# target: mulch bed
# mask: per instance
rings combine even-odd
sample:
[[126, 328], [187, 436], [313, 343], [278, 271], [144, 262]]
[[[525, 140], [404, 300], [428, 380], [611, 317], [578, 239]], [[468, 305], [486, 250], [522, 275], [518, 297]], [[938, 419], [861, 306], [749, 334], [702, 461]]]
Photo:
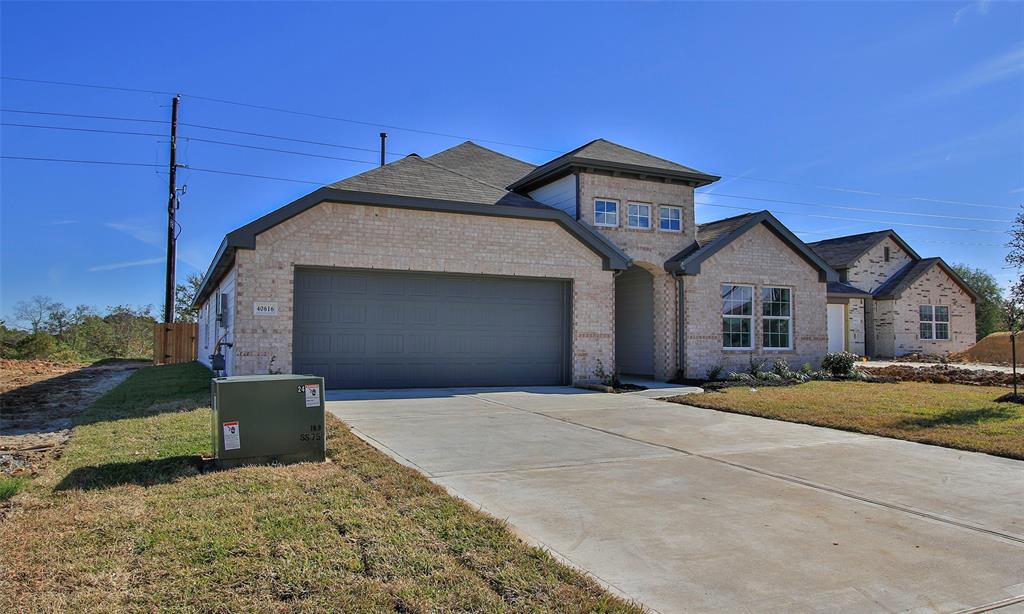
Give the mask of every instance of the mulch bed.
[[[1013, 385], [1013, 374], [1004, 372], [937, 365], [926, 367], [915, 367], [899, 365], [871, 368], [865, 367], [858, 367], [863, 371], [877, 380], [886, 382], [909, 381], [914, 381], [936, 383], [947, 383], [984, 386], [1001, 386], [1008, 387]], [[1018, 378], [1018, 384], [1024, 384], [1024, 378]]]

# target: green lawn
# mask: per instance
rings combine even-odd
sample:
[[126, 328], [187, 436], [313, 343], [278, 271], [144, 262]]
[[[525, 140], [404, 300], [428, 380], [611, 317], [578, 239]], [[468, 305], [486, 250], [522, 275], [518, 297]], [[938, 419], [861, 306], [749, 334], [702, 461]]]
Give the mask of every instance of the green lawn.
[[515, 538], [502, 523], [453, 498], [414, 471], [401, 466], [356, 438], [338, 420], [330, 419], [328, 453], [333, 462], [204, 472], [197, 456], [210, 450], [209, 372], [197, 364], [144, 368], [102, 398], [81, 419], [62, 459], [14, 500], [17, 506], [0, 525], [0, 611], [434, 612], [449, 611], [518, 612], [618, 612], [639, 610], [606, 593], [592, 581]]
[[760, 388], [738, 387], [672, 399], [682, 404], [854, 431], [1016, 458], [1024, 460], [1024, 405], [995, 402], [1008, 391], [1004, 388], [910, 382], [886, 384], [858, 382], [812, 381], [798, 386]]

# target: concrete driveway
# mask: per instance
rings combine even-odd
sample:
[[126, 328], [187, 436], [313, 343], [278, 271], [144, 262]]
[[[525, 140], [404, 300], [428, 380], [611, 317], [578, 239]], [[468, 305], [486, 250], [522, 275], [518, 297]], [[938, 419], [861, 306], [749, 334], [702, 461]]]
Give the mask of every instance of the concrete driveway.
[[1024, 462], [853, 433], [706, 410], [639, 397], [554, 388], [328, 392], [328, 408], [366, 440], [465, 499], [509, 523], [527, 539], [588, 572], [619, 593], [659, 612], [893, 612], [1024, 611]]

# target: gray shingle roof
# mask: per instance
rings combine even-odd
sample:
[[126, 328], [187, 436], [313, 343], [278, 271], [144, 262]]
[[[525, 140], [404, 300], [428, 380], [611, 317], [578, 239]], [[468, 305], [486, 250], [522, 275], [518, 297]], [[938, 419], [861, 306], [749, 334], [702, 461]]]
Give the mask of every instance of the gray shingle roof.
[[699, 274], [701, 263], [753, 227], [763, 224], [813, 267], [819, 271], [821, 280], [829, 282], [836, 281], [837, 274], [823, 259], [810, 249], [768, 211], [764, 210], [736, 216], [698, 225], [695, 242], [665, 262], [665, 270], [672, 272], [682, 272], [686, 274]]
[[848, 269], [865, 253], [884, 239], [890, 237], [914, 259], [919, 259], [918, 254], [891, 229], [833, 238], [807, 244], [834, 268], [839, 269]]
[[976, 301], [978, 297], [977, 293], [953, 270], [941, 258], [935, 257], [913, 260], [903, 267], [872, 293], [876, 300], [897, 299], [923, 275], [936, 265], [940, 266], [945, 273], [969, 295]]
[[832, 281], [827, 283], [827, 294], [830, 295], [850, 296], [859, 297], [872, 297], [871, 293], [867, 292], [843, 282], [839, 281]]
[[639, 172], [644, 171], [654, 175], [658, 174], [688, 179], [703, 185], [716, 181], [719, 177], [707, 174], [692, 168], [602, 139], [596, 139], [540, 166], [508, 187], [515, 189], [528, 189], [537, 182], [546, 180], [549, 176], [553, 179], [567, 172], [572, 166], [599, 166]]
[[446, 168], [474, 178], [496, 187], [504, 188], [531, 172], [536, 166], [480, 146], [469, 140], [459, 145], [430, 156], [426, 160]]
[[391, 163], [334, 183], [326, 187], [362, 192], [488, 205], [496, 204], [527, 207], [544, 207], [546, 206], [525, 196], [512, 193], [456, 171], [444, 167], [415, 155], [411, 155]]

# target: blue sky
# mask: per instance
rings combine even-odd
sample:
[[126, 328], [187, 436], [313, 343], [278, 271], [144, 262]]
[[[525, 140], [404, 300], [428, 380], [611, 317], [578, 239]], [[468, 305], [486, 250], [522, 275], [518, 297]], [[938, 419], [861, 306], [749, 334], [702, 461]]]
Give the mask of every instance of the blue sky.
[[[392, 152], [431, 154], [463, 140], [393, 128], [402, 127], [465, 137], [536, 164], [599, 136], [724, 177], [697, 197], [699, 222], [767, 207], [806, 241], [894, 226], [920, 253], [988, 269], [1005, 281], [1003, 234], [1024, 198], [1024, 3], [926, 3], [458, 4], [26, 3], [0, 4], [2, 75], [182, 93], [181, 122], [374, 149], [380, 127], [228, 105], [195, 97], [219, 98], [387, 125]], [[161, 304], [167, 181], [162, 168], [51, 163], [5, 159], [0, 163], [0, 314], [9, 315], [15, 302], [40, 293], [71, 304]], [[205, 270], [225, 233], [316, 188], [310, 184], [183, 170], [179, 274]], [[180, 139], [180, 161], [193, 167], [327, 183], [374, 167], [375, 153], [258, 138], [183, 125], [180, 135], [360, 160], [367, 163], [278, 153]], [[2, 155], [167, 164], [167, 138], [3, 126], [0, 133]], [[0, 98], [4, 109], [163, 120], [169, 118], [169, 96], [2, 80]], [[3, 122], [150, 133], [166, 132], [162, 124], [3, 112]]]

